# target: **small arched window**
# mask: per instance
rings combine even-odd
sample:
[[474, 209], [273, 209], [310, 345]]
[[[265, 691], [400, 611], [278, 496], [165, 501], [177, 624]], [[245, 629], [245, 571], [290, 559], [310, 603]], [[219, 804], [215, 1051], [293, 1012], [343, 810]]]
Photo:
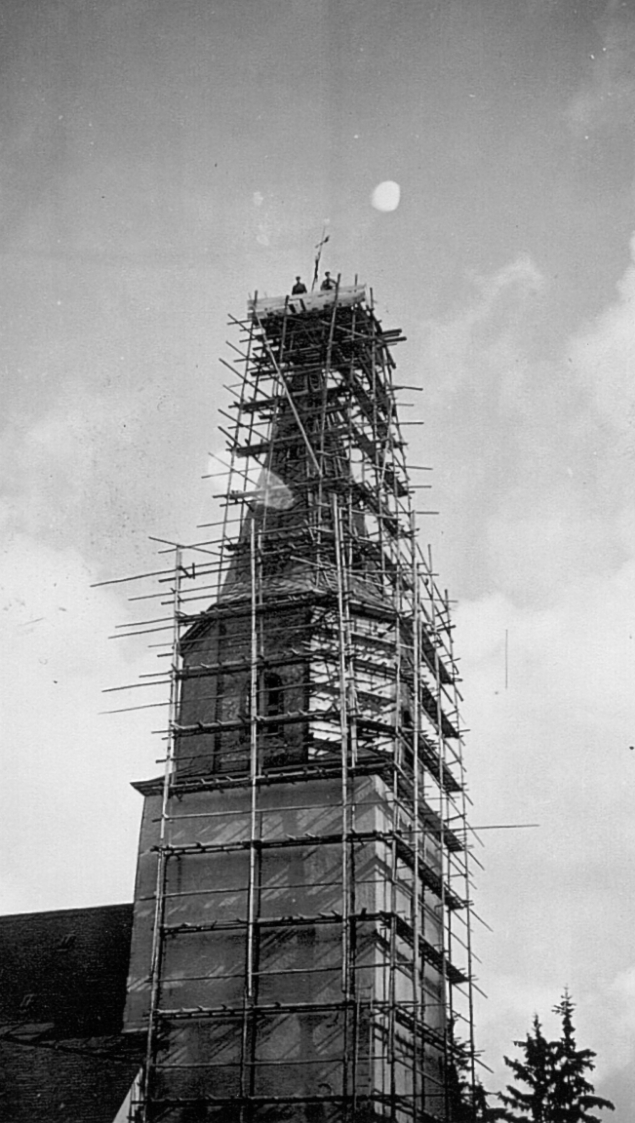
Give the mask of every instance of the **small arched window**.
[[[282, 679], [277, 673], [268, 671], [261, 676], [259, 683], [257, 712], [259, 717], [270, 719], [264, 726], [263, 732], [266, 737], [280, 736], [282, 731], [282, 723], [273, 720], [284, 712], [284, 691]], [[243, 687], [241, 706], [241, 718], [244, 723], [243, 738], [249, 736], [249, 726], [251, 719], [251, 681], [249, 677]]]
[[[273, 719], [283, 714], [284, 705], [284, 691], [281, 677], [276, 672], [266, 672], [263, 679], [263, 711], [266, 718]], [[269, 736], [281, 736], [282, 723], [271, 720], [267, 723], [266, 731]]]
[[413, 735], [414, 725], [412, 712], [408, 706], [402, 706], [400, 715], [401, 719], [401, 729], [403, 748], [403, 763], [412, 768], [414, 758], [413, 749]]
[[403, 731], [407, 734], [411, 733], [413, 729], [413, 724], [412, 711], [407, 707], [402, 707], [401, 714], [401, 722]]

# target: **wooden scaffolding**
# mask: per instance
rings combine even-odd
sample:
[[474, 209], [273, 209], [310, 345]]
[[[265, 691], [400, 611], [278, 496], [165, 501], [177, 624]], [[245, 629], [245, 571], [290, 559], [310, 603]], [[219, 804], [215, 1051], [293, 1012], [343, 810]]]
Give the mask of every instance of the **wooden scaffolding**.
[[127, 629], [165, 640], [170, 671], [149, 681], [170, 683], [165, 777], [137, 785], [146, 798], [139, 860], [126, 1029], [147, 1036], [146, 1064], [130, 1117], [149, 1122], [302, 1120], [313, 1123], [457, 1119], [457, 1089], [473, 1080], [471, 876], [473, 853], [468, 832], [458, 685], [448, 600], [418, 544], [413, 496], [396, 402], [392, 349], [403, 336], [382, 328], [363, 286], [338, 284], [332, 292], [249, 302], [246, 318], [231, 320], [237, 332], [232, 369], [236, 386], [229, 416], [223, 522], [211, 539], [175, 549], [174, 567], [155, 574], [158, 590], [131, 599], [156, 599], [162, 610]]

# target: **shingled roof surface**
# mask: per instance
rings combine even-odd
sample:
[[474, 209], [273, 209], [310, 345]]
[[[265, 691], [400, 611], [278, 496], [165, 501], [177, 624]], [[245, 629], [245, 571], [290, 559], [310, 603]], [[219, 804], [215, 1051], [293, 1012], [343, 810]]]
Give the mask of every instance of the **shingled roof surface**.
[[68, 1123], [112, 1123], [139, 1066], [144, 1044], [136, 1038], [125, 1037], [121, 1034], [130, 948], [132, 904], [0, 917], [0, 1118], [6, 1123], [43, 1123], [50, 1120]]

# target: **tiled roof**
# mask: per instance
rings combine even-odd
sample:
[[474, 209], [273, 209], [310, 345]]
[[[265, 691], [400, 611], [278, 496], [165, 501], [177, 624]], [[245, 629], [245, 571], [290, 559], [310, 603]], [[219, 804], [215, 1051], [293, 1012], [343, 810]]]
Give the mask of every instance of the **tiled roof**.
[[68, 1123], [112, 1123], [138, 1068], [144, 1043], [121, 1034], [132, 925], [132, 904], [0, 917], [0, 1118], [9, 1123], [43, 1123], [52, 1120]]

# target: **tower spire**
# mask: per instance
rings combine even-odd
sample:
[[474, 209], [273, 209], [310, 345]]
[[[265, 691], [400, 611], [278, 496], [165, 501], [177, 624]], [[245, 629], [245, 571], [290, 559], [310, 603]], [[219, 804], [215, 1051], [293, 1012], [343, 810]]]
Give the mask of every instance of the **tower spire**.
[[[165, 782], [140, 785], [146, 799], [135, 907], [127, 1028], [146, 1031], [148, 1044], [142, 1108], [144, 1120], [264, 1123], [270, 1119], [322, 1123], [450, 1119], [450, 1075], [463, 1056], [452, 1027], [462, 1017], [471, 1054], [470, 876], [456, 682], [445, 595], [438, 589], [430, 561], [419, 550], [393, 379], [400, 330], [384, 330], [362, 285], [341, 286], [333, 290], [276, 299], [254, 298], [236, 325], [241, 334], [241, 391], [235, 423], [228, 436], [231, 471], [225, 498], [227, 518], [214, 563], [190, 569], [181, 553], [170, 731], [171, 759]], [[216, 597], [206, 591], [216, 577]]]

